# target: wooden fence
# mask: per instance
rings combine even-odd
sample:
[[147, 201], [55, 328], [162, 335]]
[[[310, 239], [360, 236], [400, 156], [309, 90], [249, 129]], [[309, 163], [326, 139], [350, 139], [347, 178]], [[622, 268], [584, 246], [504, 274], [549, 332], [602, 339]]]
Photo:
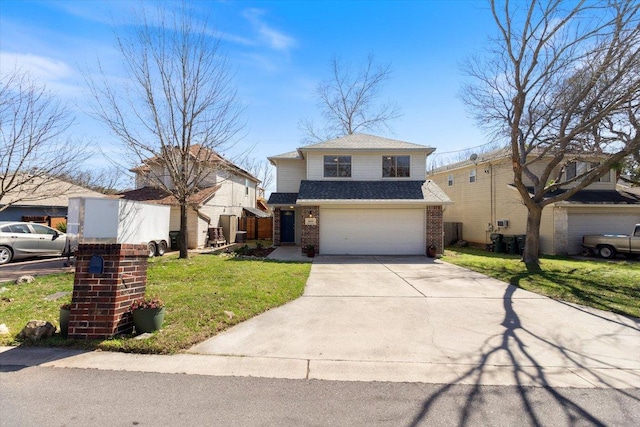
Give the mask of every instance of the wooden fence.
[[454, 244], [460, 240], [462, 240], [462, 228], [463, 224], [459, 222], [444, 222], [444, 245], [449, 246]]
[[273, 235], [273, 218], [271, 217], [264, 218], [250, 217], [242, 217], [238, 219], [238, 231], [247, 231], [247, 239], [251, 240], [256, 239], [272, 239]]

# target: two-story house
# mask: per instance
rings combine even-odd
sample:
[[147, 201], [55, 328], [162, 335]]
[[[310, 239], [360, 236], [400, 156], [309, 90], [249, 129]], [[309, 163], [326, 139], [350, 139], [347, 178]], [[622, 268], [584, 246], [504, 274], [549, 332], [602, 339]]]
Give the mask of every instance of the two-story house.
[[[455, 203], [447, 208], [444, 214], [445, 222], [462, 223], [462, 238], [472, 244], [483, 245], [490, 242], [490, 235], [494, 233], [521, 235], [526, 233], [527, 210], [518, 191], [514, 187], [510, 152], [507, 148], [475, 156], [468, 160], [454, 163], [430, 171], [427, 176], [439, 185]], [[548, 205], [543, 211], [540, 232], [540, 251], [547, 254], [578, 254], [582, 251], [581, 244], [582, 236], [586, 234], [617, 233], [629, 233], [635, 223], [640, 223], [640, 197], [630, 191], [616, 187], [616, 170], [611, 170], [606, 176], [564, 201]], [[564, 182], [594, 167], [599, 160], [594, 156], [588, 157], [569, 163], [560, 177]], [[545, 167], [544, 162], [539, 162], [538, 168]]]
[[276, 192], [271, 194], [268, 203], [274, 210], [274, 245], [295, 244], [305, 248], [311, 244], [319, 254], [425, 255], [427, 246], [433, 245], [440, 254], [443, 248], [443, 206], [452, 202], [432, 181], [425, 181], [426, 159], [435, 149], [431, 147], [364, 134], [353, 134], [323, 142], [300, 147], [294, 151], [272, 157], [268, 159], [276, 168]]
[[[209, 227], [230, 227], [225, 232], [233, 241], [236, 227], [227, 225], [244, 215], [261, 216], [269, 216], [269, 214], [257, 208], [259, 179], [211, 150], [203, 154], [204, 148], [194, 144], [191, 148], [192, 160], [198, 167], [210, 169], [199, 184], [199, 190], [189, 198], [190, 208], [187, 215], [188, 249], [202, 247], [206, 244]], [[135, 174], [136, 189], [121, 193], [121, 197], [132, 200], [171, 205], [170, 231], [180, 231], [180, 208], [176, 199], [158, 184], [159, 178], [169, 189], [173, 186], [170, 175], [160, 157], [144, 160], [142, 165], [132, 169]]]

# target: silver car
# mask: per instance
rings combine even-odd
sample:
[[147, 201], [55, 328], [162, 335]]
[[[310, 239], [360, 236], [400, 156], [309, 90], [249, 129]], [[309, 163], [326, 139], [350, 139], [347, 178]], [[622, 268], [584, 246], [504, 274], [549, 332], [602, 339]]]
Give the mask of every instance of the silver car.
[[8, 263], [12, 260], [47, 255], [62, 255], [65, 251], [67, 238], [65, 234], [58, 231], [50, 227], [39, 224], [22, 222], [14, 222], [0, 221], [0, 265]]

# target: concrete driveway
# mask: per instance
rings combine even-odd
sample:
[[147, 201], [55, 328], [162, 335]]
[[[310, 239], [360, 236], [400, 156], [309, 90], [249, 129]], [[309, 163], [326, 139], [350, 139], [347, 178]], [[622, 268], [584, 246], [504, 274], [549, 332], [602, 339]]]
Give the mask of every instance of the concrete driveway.
[[640, 320], [555, 301], [514, 287], [480, 274], [437, 260], [419, 257], [320, 257], [314, 260], [303, 297], [258, 316], [192, 348], [191, 353], [306, 361], [308, 378], [350, 380], [413, 381], [440, 383], [549, 386], [556, 387], [640, 387]]

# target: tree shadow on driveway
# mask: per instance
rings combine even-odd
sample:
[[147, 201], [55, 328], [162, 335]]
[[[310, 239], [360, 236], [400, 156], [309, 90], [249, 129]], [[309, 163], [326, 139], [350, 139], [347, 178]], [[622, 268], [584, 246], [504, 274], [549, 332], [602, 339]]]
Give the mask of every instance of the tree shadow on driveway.
[[[508, 286], [503, 297], [504, 317], [501, 325], [505, 328], [498, 343], [491, 345], [490, 341], [494, 341], [495, 336], [486, 340], [477, 363], [459, 377], [457, 381], [441, 386], [425, 400], [410, 425], [415, 426], [425, 423], [435, 415], [431, 413], [435, 409], [436, 403], [448, 395], [459, 394], [461, 384], [472, 384], [466, 388], [457, 414], [458, 420], [457, 425], [470, 425], [479, 416], [478, 412], [487, 409], [481, 407], [483, 397], [484, 377], [490, 374], [493, 365], [488, 362], [491, 357], [498, 354], [506, 354], [510, 364], [511, 373], [523, 412], [522, 417], [523, 424], [537, 425], [545, 425], [549, 423], [547, 416], [550, 411], [559, 411], [568, 425], [580, 424], [597, 425], [606, 425], [605, 421], [599, 418], [595, 410], [569, 396], [565, 391], [573, 389], [553, 388], [544, 368], [519, 335], [530, 338], [549, 348], [577, 370], [583, 370], [588, 373], [594, 386], [616, 388], [620, 383], [614, 384], [611, 379], [601, 374], [608, 369], [618, 369], [605, 361], [570, 350], [535, 333], [523, 325], [513, 306], [513, 294], [518, 289], [514, 286]], [[624, 389], [611, 390], [626, 401], [640, 402], [640, 398]], [[540, 390], [544, 390], [547, 404], [541, 404], [539, 394], [534, 398], [530, 392], [532, 385]], [[592, 369], [586, 362], [604, 366], [604, 369]], [[635, 330], [631, 325], [621, 325]], [[640, 371], [634, 374], [640, 376]]]

